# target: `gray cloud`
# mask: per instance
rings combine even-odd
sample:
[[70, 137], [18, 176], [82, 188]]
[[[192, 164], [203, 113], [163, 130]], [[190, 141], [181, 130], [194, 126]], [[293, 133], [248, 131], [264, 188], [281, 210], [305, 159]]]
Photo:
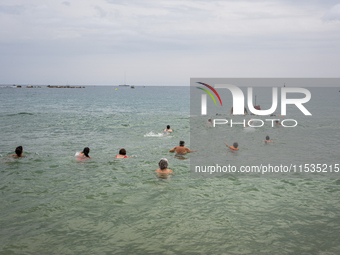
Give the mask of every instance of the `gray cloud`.
[[340, 21], [340, 4], [337, 4], [334, 6], [323, 15], [322, 20], [325, 21], [332, 21], [336, 20]]
[[[0, 83], [25, 83], [26, 78], [30, 84], [40, 83], [57, 84], [65, 79], [74, 84], [98, 84], [99, 80], [104, 84], [121, 83], [125, 69], [129, 75], [129, 81], [139, 84], [187, 85], [189, 78], [195, 76], [248, 76], [256, 77], [277, 76], [338, 76], [339, 56], [334, 52], [340, 52], [340, 28], [337, 24], [339, 19], [337, 8], [333, 1], [261, 1], [175, 1], [134, 1], [98, 0], [95, 5], [90, 0], [75, 0], [71, 3], [66, 1], [61, 4], [53, 1], [32, 0], [29, 5], [23, 0], [16, 0], [17, 5], [0, 5], [1, 36], [0, 41]], [[39, 75], [44, 69], [44, 76]], [[323, 22], [332, 20], [336, 22]]]
[[107, 14], [107, 12], [105, 11], [100, 7], [96, 5], [94, 8], [95, 9], [99, 12], [101, 18], [102, 16], [102, 18], [105, 17]]
[[19, 15], [26, 9], [24, 5], [0, 5], [0, 13], [14, 15]]

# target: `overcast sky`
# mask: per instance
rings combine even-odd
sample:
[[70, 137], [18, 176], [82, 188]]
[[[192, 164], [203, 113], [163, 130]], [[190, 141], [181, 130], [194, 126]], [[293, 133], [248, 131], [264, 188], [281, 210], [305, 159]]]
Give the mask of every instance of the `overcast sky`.
[[190, 77], [339, 77], [340, 63], [340, 1], [326, 0], [296, 0], [269, 1], [255, 0], [242, 1], [154, 0], [133, 1], [113, 0], [72, 0], [68, 1], [58, 0], [0, 0], [0, 84], [81, 85], [116, 85], [124, 83], [126, 74], [126, 83], [136, 85], [173, 85], [182, 86], [189, 85]]

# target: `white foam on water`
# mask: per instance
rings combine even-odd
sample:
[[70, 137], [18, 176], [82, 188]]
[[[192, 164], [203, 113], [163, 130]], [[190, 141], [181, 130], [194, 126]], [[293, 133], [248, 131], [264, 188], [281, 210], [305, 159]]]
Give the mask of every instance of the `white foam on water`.
[[146, 137], [163, 137], [164, 135], [164, 133], [159, 133], [155, 134], [155, 133], [151, 131], [151, 132], [148, 133], [143, 136]]

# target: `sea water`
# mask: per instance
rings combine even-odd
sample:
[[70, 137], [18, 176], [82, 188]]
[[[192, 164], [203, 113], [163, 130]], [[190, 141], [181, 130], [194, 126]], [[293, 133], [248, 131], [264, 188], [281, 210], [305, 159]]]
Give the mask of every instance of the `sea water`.
[[[276, 109], [274, 108], [273, 116], [243, 115], [229, 115], [233, 100], [229, 89], [219, 90], [224, 106], [216, 105], [210, 97], [207, 115], [202, 115], [200, 106], [202, 91], [192, 85], [191, 90], [191, 116], [190, 120], [191, 132], [191, 146], [199, 151], [191, 158], [192, 167], [191, 172], [195, 174], [195, 166], [202, 168], [202, 166], [237, 166], [237, 170], [244, 170], [244, 166], [249, 166], [255, 169], [263, 166], [267, 170], [275, 168], [277, 170], [284, 168], [281, 175], [276, 172], [272, 174], [265, 172], [259, 174], [239, 173], [233, 174], [233, 177], [258, 177], [265, 178], [269, 177], [298, 178], [313, 178], [318, 177], [340, 178], [339, 143], [340, 137], [339, 133], [340, 119], [340, 95], [339, 88], [333, 87], [325, 87], [321, 88], [309, 87], [308, 90], [311, 94], [311, 99], [302, 105], [312, 114], [306, 116], [293, 104], [288, 104], [286, 115], [282, 116], [280, 97]], [[257, 87], [253, 89], [257, 95], [257, 104], [261, 105], [263, 111], [272, 107], [272, 87]], [[236, 141], [239, 146], [239, 152], [232, 152], [225, 146], [224, 142], [231, 146]], [[305, 94], [297, 93], [290, 93], [287, 98], [303, 98]], [[267, 135], [275, 142], [268, 144], [264, 143]], [[247, 87], [241, 87], [246, 95]], [[207, 123], [208, 118], [212, 119], [213, 123]], [[209, 176], [208, 175], [198, 173], [198, 176]], [[276, 125], [275, 120], [283, 124]], [[290, 168], [291, 174], [286, 173]]]
[[[190, 178], [190, 159], [194, 154], [179, 158], [168, 152], [183, 139], [190, 149], [190, 126], [189, 87], [113, 87], [87, 86], [81, 89], [35, 88], [0, 88], [0, 254], [340, 254], [340, 198], [340, 183], [338, 179], [290, 178], [239, 178], [227, 175], [216, 178]], [[263, 142], [265, 133], [259, 130], [249, 132], [239, 128], [233, 132], [245, 134], [252, 147], [242, 153], [248, 165], [256, 158], [256, 142]], [[316, 120], [312, 124], [323, 130], [323, 137], [333, 148], [339, 141], [331, 115], [324, 114], [328, 124]], [[174, 175], [167, 179], [158, 179], [154, 173], [161, 158], [167, 158]], [[274, 129], [273, 134], [278, 142], [270, 147], [282, 153], [295, 152], [290, 148], [286, 149], [280, 135], [288, 131]], [[79, 161], [73, 155], [85, 147], [89, 147], [91, 159]], [[23, 146], [25, 158], [17, 159], [9, 157], [19, 145]], [[120, 148], [125, 148], [130, 159], [114, 159]], [[167, 136], [161, 133], [169, 125], [175, 131]], [[202, 132], [211, 133], [212, 127], [202, 126]], [[338, 94], [333, 92], [334, 108], [339, 107], [334, 99]], [[324, 158], [326, 152], [321, 151], [317, 157]], [[336, 153], [331, 152], [331, 158], [336, 157]], [[315, 129], [307, 129], [310, 133]]]

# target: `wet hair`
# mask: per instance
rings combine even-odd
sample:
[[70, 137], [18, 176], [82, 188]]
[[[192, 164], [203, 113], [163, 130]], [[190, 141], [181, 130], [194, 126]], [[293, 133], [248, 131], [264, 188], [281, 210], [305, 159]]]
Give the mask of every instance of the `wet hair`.
[[170, 125], [167, 125], [167, 129], [170, 129]]
[[275, 123], [279, 123], [278, 119], [277, 121], [276, 119]]
[[266, 139], [266, 140], [270, 140], [270, 138], [267, 134]]
[[15, 150], [16, 155], [19, 157], [21, 156], [23, 149], [23, 147], [22, 146], [18, 146]]
[[126, 155], [126, 151], [123, 147], [121, 150], [120, 148], [119, 154], [122, 155]]
[[89, 155], [88, 155], [90, 151], [89, 147], [85, 147], [83, 150], [84, 155], [87, 157], [89, 157]]
[[238, 148], [238, 143], [236, 142], [234, 142], [233, 145], [235, 148]]
[[179, 144], [179, 146], [184, 146], [185, 142], [184, 141], [180, 141]]
[[166, 158], [162, 158], [159, 162], [160, 163], [158, 163], [161, 170], [167, 169], [168, 165], [168, 160]]

